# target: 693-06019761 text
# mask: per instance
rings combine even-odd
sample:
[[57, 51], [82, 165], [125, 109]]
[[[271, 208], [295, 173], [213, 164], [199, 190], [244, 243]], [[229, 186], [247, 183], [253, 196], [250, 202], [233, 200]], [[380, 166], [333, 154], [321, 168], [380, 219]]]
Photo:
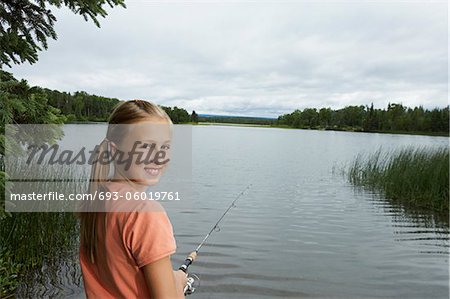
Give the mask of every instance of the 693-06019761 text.
[[94, 194], [86, 193], [72, 193], [67, 195], [59, 192], [52, 191], [45, 193], [38, 193], [34, 192], [30, 193], [10, 193], [10, 201], [83, 201], [96, 200], [107, 201], [124, 200], [133, 201], [137, 200], [160, 201], [178, 201], [182, 199], [179, 196], [179, 192], [168, 192], [164, 191], [146, 192], [127, 192], [123, 193], [115, 192], [95, 192]]

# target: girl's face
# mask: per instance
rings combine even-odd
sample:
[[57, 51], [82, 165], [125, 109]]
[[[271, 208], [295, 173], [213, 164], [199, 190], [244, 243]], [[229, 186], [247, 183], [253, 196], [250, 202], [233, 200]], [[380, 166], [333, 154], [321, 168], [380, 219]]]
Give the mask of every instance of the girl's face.
[[170, 149], [172, 134], [171, 124], [165, 120], [154, 119], [134, 124], [127, 124], [125, 130], [126, 134], [123, 134], [121, 140], [117, 143], [112, 144], [112, 153], [114, 157], [115, 169], [115, 178], [126, 178], [139, 185], [148, 186], [157, 184], [161, 176], [166, 169], [170, 160]]

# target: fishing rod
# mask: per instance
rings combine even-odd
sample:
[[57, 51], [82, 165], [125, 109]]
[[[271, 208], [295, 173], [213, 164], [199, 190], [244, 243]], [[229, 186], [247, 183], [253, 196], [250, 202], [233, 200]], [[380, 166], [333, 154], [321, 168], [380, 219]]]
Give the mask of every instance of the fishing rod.
[[[178, 269], [182, 271], [187, 274], [188, 267], [194, 262], [200, 249], [205, 243], [211, 234], [219, 228], [218, 226], [221, 221], [230, 210], [231, 208], [235, 207], [236, 202], [253, 184], [249, 184], [245, 189], [241, 191], [231, 203], [226, 210], [215, 224], [211, 229], [206, 235], [202, 241], [193, 252], [190, 253], [186, 258], [183, 264]], [[192, 277], [188, 277], [187, 283], [184, 290], [184, 295], [188, 295], [192, 294], [195, 290], [194, 285], [195, 279]]]

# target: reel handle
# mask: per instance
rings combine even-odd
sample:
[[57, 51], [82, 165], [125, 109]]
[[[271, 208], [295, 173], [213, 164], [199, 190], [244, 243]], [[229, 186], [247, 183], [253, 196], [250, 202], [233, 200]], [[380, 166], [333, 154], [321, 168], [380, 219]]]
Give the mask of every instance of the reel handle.
[[194, 282], [195, 284], [195, 279], [193, 277], [189, 277], [188, 276], [186, 285], [183, 291], [185, 296], [187, 295], [191, 295], [195, 291]]

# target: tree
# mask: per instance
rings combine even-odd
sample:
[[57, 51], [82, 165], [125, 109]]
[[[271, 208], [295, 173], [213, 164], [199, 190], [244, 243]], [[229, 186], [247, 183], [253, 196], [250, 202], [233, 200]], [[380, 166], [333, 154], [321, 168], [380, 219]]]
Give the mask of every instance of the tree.
[[301, 116], [301, 111], [298, 109], [295, 110], [295, 111], [289, 114], [285, 114], [278, 117], [277, 122], [277, 124], [282, 125], [294, 126], [295, 128], [294, 122], [297, 120], [296, 124], [299, 124], [300, 114]]
[[0, 128], [3, 135], [5, 124], [13, 123], [20, 124], [59, 124], [63, 123], [65, 119], [60, 110], [49, 105], [47, 95], [41, 87], [30, 87], [26, 80], [19, 81], [10, 73], [0, 70]]
[[332, 112], [331, 108], [321, 108], [319, 111], [319, 123], [321, 126], [328, 127], [331, 123]]
[[171, 119], [174, 124], [184, 123], [189, 122], [190, 118], [190, 116], [188, 112], [184, 109], [183, 108], [179, 108], [176, 106], [172, 108], [172, 107], [161, 106], [161, 107], [168, 115]]
[[196, 123], [198, 123], [198, 116], [196, 112], [194, 111], [196, 110], [193, 110], [191, 116], [190, 115], [191, 121], [191, 122]]
[[366, 109], [368, 110], [367, 116], [364, 121], [363, 127], [365, 131], [373, 131], [378, 130], [378, 120], [376, 111], [374, 108], [373, 102], [372, 101], [370, 108]]
[[346, 106], [345, 108], [341, 109], [343, 125], [351, 127], [362, 127], [365, 114], [365, 107], [361, 105], [359, 106]]
[[31, 65], [38, 60], [38, 51], [48, 48], [47, 38], [57, 40], [57, 35], [54, 29], [56, 18], [49, 8], [52, 5], [57, 7], [66, 6], [76, 14], [82, 15], [87, 22], [89, 18], [94, 22], [96, 26], [100, 27], [97, 16], [106, 17], [107, 13], [104, 6], [108, 4], [111, 8], [115, 6], [119, 5], [125, 8], [124, 0], [2, 0], [0, 3], [0, 47], [1, 51], [0, 58], [0, 68], [5, 64], [11, 67], [11, 62], [18, 64], [28, 61]]
[[[11, 73], [0, 70], [0, 165], [0, 220], [5, 217], [4, 208], [5, 185], [4, 183], [7, 176], [4, 167], [4, 161], [5, 153], [19, 152], [23, 149], [18, 145], [23, 144], [23, 140], [16, 138], [9, 138], [8, 148], [6, 147], [5, 140], [5, 129], [6, 124], [61, 124], [65, 121], [65, 117], [61, 114], [59, 109], [53, 107], [48, 104], [47, 96], [41, 88], [37, 87], [29, 87], [27, 81], [23, 80], [19, 81], [13, 77]], [[62, 131], [56, 127], [50, 127], [46, 141], [52, 142], [62, 137]]]
[[302, 126], [305, 126], [309, 128], [313, 128], [316, 126], [317, 126], [319, 119], [319, 115], [316, 109], [317, 108], [305, 108], [301, 114], [300, 121]]
[[368, 132], [373, 131], [429, 132], [448, 133], [449, 129], [449, 106], [442, 108], [435, 108], [431, 111], [425, 110], [422, 106], [411, 108], [406, 107], [401, 104], [393, 103], [389, 103], [386, 110], [374, 108], [373, 103], [369, 106], [347, 106], [341, 109], [335, 110], [328, 108], [321, 108], [317, 113], [317, 109], [307, 108], [302, 112], [298, 109], [291, 113], [279, 116], [276, 122], [279, 125], [285, 125], [296, 128], [316, 128], [318, 124], [329, 128], [346, 130], [351, 129], [361, 129]]
[[388, 129], [391, 130], [400, 130], [404, 129], [402, 127], [403, 123], [402, 122], [402, 118], [404, 114], [406, 109], [405, 108], [402, 104], [390, 103], [389, 102], [387, 109], [387, 115]]

